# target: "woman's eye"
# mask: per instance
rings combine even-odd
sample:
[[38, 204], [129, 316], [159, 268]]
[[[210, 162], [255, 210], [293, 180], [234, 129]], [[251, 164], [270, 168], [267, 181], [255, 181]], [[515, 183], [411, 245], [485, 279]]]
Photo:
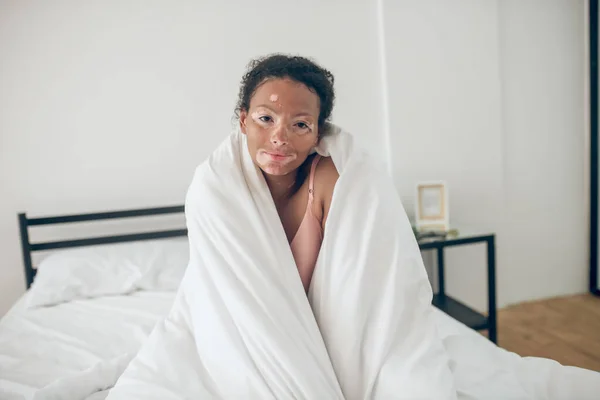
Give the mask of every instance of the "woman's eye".
[[298, 124], [297, 122], [297, 126], [301, 129], [307, 129], [308, 127], [308, 125], [307, 124], [303, 122], [299, 122]]
[[267, 116], [262, 116], [258, 118], [262, 122], [266, 122], [264, 123], [270, 122], [272, 121], [271, 117]]

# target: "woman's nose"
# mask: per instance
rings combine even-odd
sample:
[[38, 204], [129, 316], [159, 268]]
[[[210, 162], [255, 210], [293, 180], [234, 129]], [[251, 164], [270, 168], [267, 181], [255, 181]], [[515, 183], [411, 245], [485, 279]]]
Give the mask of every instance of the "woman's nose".
[[271, 136], [271, 141], [273, 145], [282, 146], [288, 144], [288, 138], [287, 129], [284, 127], [279, 127], [275, 128]]

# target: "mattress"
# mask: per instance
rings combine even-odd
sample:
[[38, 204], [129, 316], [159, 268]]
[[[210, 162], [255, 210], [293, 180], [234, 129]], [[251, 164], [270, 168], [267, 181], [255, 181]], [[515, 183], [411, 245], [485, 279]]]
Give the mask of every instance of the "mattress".
[[[115, 377], [135, 354], [158, 320], [168, 312], [174, 297], [174, 292], [138, 292], [125, 296], [112, 296], [71, 302], [49, 307], [30, 310], [25, 309], [27, 294], [20, 299], [0, 322], [0, 400], [15, 399], [50, 398], [55, 387], [73, 383], [73, 398], [96, 400], [104, 398], [108, 392], [104, 390], [114, 384]], [[90, 390], [88, 383], [93, 381], [94, 388]], [[93, 391], [101, 392], [87, 397]]]

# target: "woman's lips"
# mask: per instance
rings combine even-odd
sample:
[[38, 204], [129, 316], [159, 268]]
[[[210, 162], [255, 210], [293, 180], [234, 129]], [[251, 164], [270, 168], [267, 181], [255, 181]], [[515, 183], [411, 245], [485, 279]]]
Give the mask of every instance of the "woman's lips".
[[275, 161], [283, 161], [288, 159], [292, 157], [292, 155], [290, 154], [281, 153], [277, 152], [272, 152], [264, 151], [264, 154], [268, 156], [271, 159]]

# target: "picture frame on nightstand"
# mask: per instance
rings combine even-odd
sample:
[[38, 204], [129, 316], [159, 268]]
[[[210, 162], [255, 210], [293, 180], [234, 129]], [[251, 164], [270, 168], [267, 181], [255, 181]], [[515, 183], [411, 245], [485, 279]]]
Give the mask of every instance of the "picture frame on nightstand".
[[449, 229], [449, 213], [448, 190], [447, 184], [443, 181], [429, 181], [425, 182], [421, 182], [416, 185], [416, 199], [415, 206], [416, 226], [417, 230], [421, 232], [425, 231], [432, 232], [447, 232]]

